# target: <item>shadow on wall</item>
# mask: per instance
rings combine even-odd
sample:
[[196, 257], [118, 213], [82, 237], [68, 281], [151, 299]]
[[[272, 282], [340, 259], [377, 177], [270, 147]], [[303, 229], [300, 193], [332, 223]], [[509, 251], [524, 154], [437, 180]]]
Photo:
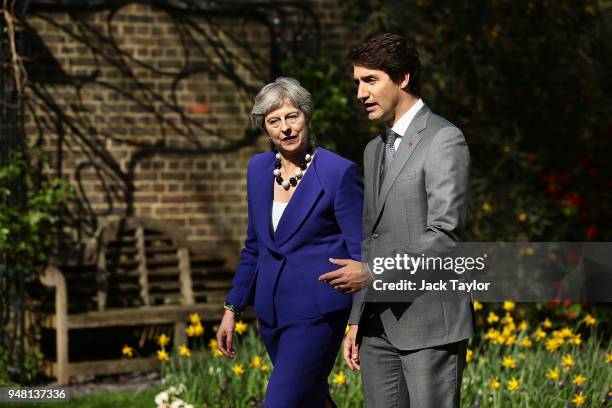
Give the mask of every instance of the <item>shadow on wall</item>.
[[78, 241], [94, 233], [101, 217], [130, 215], [160, 218], [186, 227], [195, 249], [227, 243], [233, 253], [241, 242], [246, 223], [245, 171], [249, 156], [268, 147], [258, 130], [251, 129], [248, 118], [253, 97], [274, 71], [270, 65], [281, 55], [269, 17], [258, 12], [218, 13], [188, 12], [136, 3], [76, 12], [35, 7], [27, 19], [29, 92], [26, 126], [29, 138], [46, 153], [46, 160], [40, 164], [45, 174], [67, 178], [77, 186], [78, 200], [70, 204], [64, 221]]

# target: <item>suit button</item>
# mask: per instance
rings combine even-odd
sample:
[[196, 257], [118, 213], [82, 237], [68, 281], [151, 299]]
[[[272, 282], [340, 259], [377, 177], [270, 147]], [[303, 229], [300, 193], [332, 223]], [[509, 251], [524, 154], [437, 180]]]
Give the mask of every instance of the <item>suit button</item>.
[[380, 236], [376, 233], [374, 233], [372, 236], [373, 239], [376, 239]]

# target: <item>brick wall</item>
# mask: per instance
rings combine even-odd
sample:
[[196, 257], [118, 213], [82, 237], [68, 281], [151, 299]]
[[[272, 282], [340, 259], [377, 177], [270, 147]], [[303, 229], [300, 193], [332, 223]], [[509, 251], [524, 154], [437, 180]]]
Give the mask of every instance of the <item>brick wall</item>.
[[[115, 9], [71, 13], [54, 10], [33, 10], [27, 20], [32, 37], [29, 98], [26, 126], [29, 137], [46, 151], [45, 170], [50, 174], [65, 177], [78, 189], [78, 201], [71, 206], [73, 223], [85, 236], [90, 235], [101, 218], [131, 214], [163, 219], [185, 228], [195, 249], [220, 251], [234, 264], [245, 235], [246, 221], [245, 171], [248, 160], [254, 153], [268, 149], [267, 137], [250, 129], [248, 119], [253, 97], [270, 74], [270, 35], [265, 25], [247, 18], [226, 15], [184, 14], [140, 4], [131, 4]], [[334, 1], [322, 0], [311, 5], [321, 25], [321, 43], [325, 52], [344, 56], [349, 34], [339, 22], [339, 11]]]

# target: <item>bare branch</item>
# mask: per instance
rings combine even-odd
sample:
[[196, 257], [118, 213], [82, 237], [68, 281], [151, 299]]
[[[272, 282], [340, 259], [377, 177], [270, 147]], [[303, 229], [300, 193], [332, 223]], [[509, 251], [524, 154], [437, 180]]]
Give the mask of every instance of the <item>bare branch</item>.
[[15, 36], [15, 32], [16, 28], [19, 24], [18, 20], [14, 17], [14, 11], [16, 0], [3, 0], [2, 12], [6, 23], [6, 34], [8, 37], [8, 42], [10, 50], [11, 60], [10, 64], [6, 64], [12, 68], [13, 72], [15, 87], [19, 95], [22, 96], [25, 85], [27, 81], [27, 75], [20, 56], [17, 51]]

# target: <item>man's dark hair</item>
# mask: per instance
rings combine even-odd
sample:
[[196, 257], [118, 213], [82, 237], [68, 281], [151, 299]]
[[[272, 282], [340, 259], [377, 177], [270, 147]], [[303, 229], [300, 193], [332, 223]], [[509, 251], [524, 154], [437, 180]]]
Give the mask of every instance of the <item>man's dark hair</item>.
[[349, 52], [349, 60], [353, 65], [360, 66], [371, 69], [381, 70], [388, 74], [391, 79], [396, 83], [400, 82], [404, 75], [408, 73], [410, 77], [407, 91], [416, 97], [420, 96], [420, 75], [421, 65], [418, 53], [415, 47], [399, 35], [388, 33], [383, 33], [368, 38], [360, 44], [355, 44]]

